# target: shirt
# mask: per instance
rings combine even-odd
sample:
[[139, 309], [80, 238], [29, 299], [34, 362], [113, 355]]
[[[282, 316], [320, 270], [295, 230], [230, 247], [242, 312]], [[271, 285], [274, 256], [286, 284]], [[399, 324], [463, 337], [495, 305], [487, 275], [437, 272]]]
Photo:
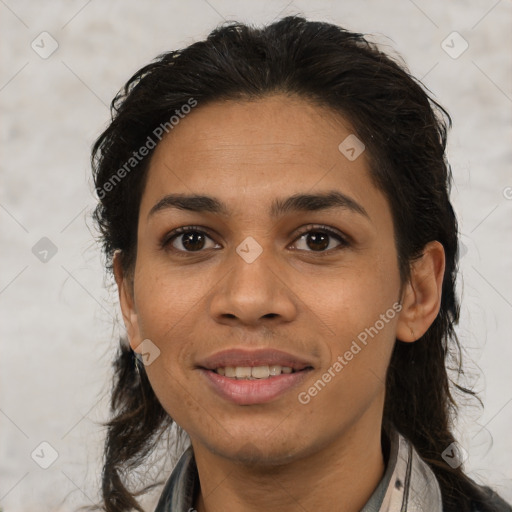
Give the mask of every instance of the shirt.
[[[433, 512], [443, 512], [441, 491], [435, 475], [428, 465], [422, 460], [411, 443], [397, 431], [393, 430], [390, 435], [389, 441], [389, 453], [385, 472], [377, 487], [361, 512]], [[183, 454], [166, 483], [156, 508], [154, 512], [194, 512], [194, 504], [200, 488], [198, 474], [192, 448], [190, 445]], [[498, 510], [509, 511], [512, 509], [495, 494]]]

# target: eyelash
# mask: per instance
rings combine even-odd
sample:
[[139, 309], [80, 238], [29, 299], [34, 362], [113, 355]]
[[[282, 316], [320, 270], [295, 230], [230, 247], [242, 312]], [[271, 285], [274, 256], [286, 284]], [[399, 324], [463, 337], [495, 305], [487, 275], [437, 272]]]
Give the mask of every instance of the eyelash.
[[[309, 233], [321, 233], [326, 234], [336, 239], [340, 244], [340, 245], [332, 249], [321, 251], [310, 251], [298, 250], [319, 255], [328, 255], [337, 250], [348, 247], [350, 244], [348, 237], [342, 235], [338, 232], [324, 225], [309, 225], [295, 237], [294, 243], [298, 241], [300, 238]], [[187, 256], [192, 254], [204, 252], [204, 250], [194, 251], [183, 251], [172, 247], [171, 243], [181, 235], [193, 232], [197, 232], [206, 236], [211, 239], [206, 230], [200, 226], [188, 226], [178, 228], [165, 235], [159, 244], [161, 249], [165, 250], [169, 250], [180, 256]]]

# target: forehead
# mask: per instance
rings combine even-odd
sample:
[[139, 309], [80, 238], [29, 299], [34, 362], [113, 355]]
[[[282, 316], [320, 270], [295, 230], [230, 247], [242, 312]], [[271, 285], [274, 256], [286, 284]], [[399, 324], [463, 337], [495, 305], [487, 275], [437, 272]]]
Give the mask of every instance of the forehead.
[[[275, 197], [335, 188], [361, 202], [383, 201], [383, 197], [373, 184], [369, 174], [367, 157], [364, 151], [356, 158], [350, 158], [353, 154], [344, 152], [344, 141], [349, 141], [349, 146], [358, 143], [354, 131], [348, 122], [330, 109], [316, 105], [296, 97], [278, 95], [251, 101], [227, 101], [198, 106], [172, 129], [157, 146], [151, 160], [146, 187], [141, 206], [141, 215], [147, 212], [162, 195], [169, 193], [205, 194], [221, 197], [226, 201], [241, 202], [254, 208], [270, 203]], [[355, 149], [358, 153], [362, 147], [361, 142]]]
[[300, 98], [277, 95], [249, 101], [226, 101], [200, 105], [181, 121], [164, 139], [155, 152], [154, 159], [158, 159], [165, 150], [175, 149], [182, 144], [195, 147], [201, 153], [188, 154], [179, 151], [173, 156], [178, 161], [194, 162], [207, 156], [211, 158], [246, 158], [248, 164], [267, 163], [270, 153], [277, 160], [282, 159], [287, 162], [298, 161], [307, 156], [321, 164], [329, 164], [330, 160], [323, 150], [326, 145], [331, 145], [343, 132], [352, 132], [347, 122], [325, 107], [317, 106]]

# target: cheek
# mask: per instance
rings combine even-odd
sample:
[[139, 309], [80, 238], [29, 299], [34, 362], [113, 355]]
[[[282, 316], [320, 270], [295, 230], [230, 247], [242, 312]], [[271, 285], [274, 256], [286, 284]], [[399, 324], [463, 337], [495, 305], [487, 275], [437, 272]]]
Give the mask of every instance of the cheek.
[[189, 384], [190, 373], [197, 336], [197, 308], [200, 308], [204, 289], [193, 281], [171, 275], [163, 268], [158, 268], [158, 264], [141, 264], [141, 269], [136, 277], [137, 288], [136, 293], [139, 329], [141, 338], [150, 340], [158, 347], [159, 355], [151, 364], [145, 367], [151, 386], [160, 402], [168, 414], [181, 426], [186, 429], [194, 429], [187, 419], [204, 414]]
[[[344, 346], [348, 338], [353, 339], [379, 321], [378, 329], [387, 335], [393, 330], [396, 311], [393, 307], [399, 299], [400, 282], [398, 270], [394, 261], [385, 261], [379, 258], [375, 258], [346, 268], [342, 268], [337, 275], [331, 275], [328, 279], [316, 280], [318, 286], [312, 286], [309, 279], [305, 277], [303, 283], [304, 299], [317, 318], [321, 319], [323, 323], [329, 327], [330, 338], [340, 340], [340, 349]], [[387, 313], [385, 326], [379, 319]]]
[[136, 288], [135, 290], [136, 304], [141, 334], [148, 338], [163, 341], [173, 337], [174, 333], [179, 331], [189, 318], [196, 314], [198, 309], [202, 307], [207, 291], [213, 284], [203, 272], [200, 277], [196, 271], [192, 274], [190, 270], [171, 271], [170, 267], [154, 261], [143, 262], [141, 258], [140, 268], [135, 277]]
[[[324, 281], [321, 287], [322, 293], [318, 292], [318, 288], [309, 288], [308, 304], [323, 324], [329, 326], [329, 335], [324, 337], [323, 342], [326, 355], [322, 370], [307, 384], [310, 386], [321, 380], [315, 388], [322, 388], [320, 402], [325, 401], [326, 407], [321, 409], [326, 418], [342, 413], [338, 410], [327, 407], [328, 402], [342, 403], [356, 409], [384, 389], [386, 371], [395, 341], [396, 325], [401, 307], [398, 302], [400, 285], [399, 273], [394, 253], [391, 249], [388, 254], [377, 254], [360, 264], [340, 271], [338, 278]], [[322, 385], [326, 380], [328, 390], [323, 391]]]
[[335, 431], [342, 423], [346, 426], [361, 417], [367, 411], [371, 404], [384, 399], [386, 374], [395, 339], [396, 310], [391, 307], [383, 310], [385, 320], [377, 319], [357, 327], [353, 325], [351, 329], [354, 335], [349, 334], [349, 329], [341, 331], [344, 326], [340, 321], [339, 327], [341, 332], [329, 346], [330, 357], [328, 362], [310, 379], [302, 389], [301, 404], [309, 400], [309, 404], [305, 406], [314, 417], [317, 424], [332, 425]]
[[155, 393], [167, 412], [181, 425], [184, 418], [201, 412], [194, 410], [198, 407], [197, 398], [193, 399], [193, 391], [188, 383], [193, 365], [194, 355], [198, 349], [197, 345], [202, 337], [198, 335], [198, 310], [203, 307], [206, 282], [198, 279], [187, 279], [182, 276], [170, 275], [169, 271], [156, 265], [141, 265], [141, 270], [136, 278], [138, 282], [136, 293], [139, 327], [141, 339], [150, 339], [159, 349], [158, 358], [150, 365], [145, 368], [152, 387]]

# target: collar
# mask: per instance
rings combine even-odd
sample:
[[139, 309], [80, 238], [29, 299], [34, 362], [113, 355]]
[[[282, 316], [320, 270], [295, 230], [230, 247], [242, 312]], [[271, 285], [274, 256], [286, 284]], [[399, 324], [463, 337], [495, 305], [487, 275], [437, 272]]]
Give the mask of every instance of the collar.
[[[421, 459], [412, 445], [407, 439], [394, 429], [389, 436], [389, 458], [384, 476], [370, 499], [361, 512], [421, 512], [427, 509], [431, 512], [442, 512], [442, 499], [439, 485], [433, 472], [427, 464]], [[199, 490], [199, 479], [192, 448], [190, 445], [184, 452], [165, 485], [156, 508], [154, 512], [188, 512], [193, 509], [195, 499]]]

